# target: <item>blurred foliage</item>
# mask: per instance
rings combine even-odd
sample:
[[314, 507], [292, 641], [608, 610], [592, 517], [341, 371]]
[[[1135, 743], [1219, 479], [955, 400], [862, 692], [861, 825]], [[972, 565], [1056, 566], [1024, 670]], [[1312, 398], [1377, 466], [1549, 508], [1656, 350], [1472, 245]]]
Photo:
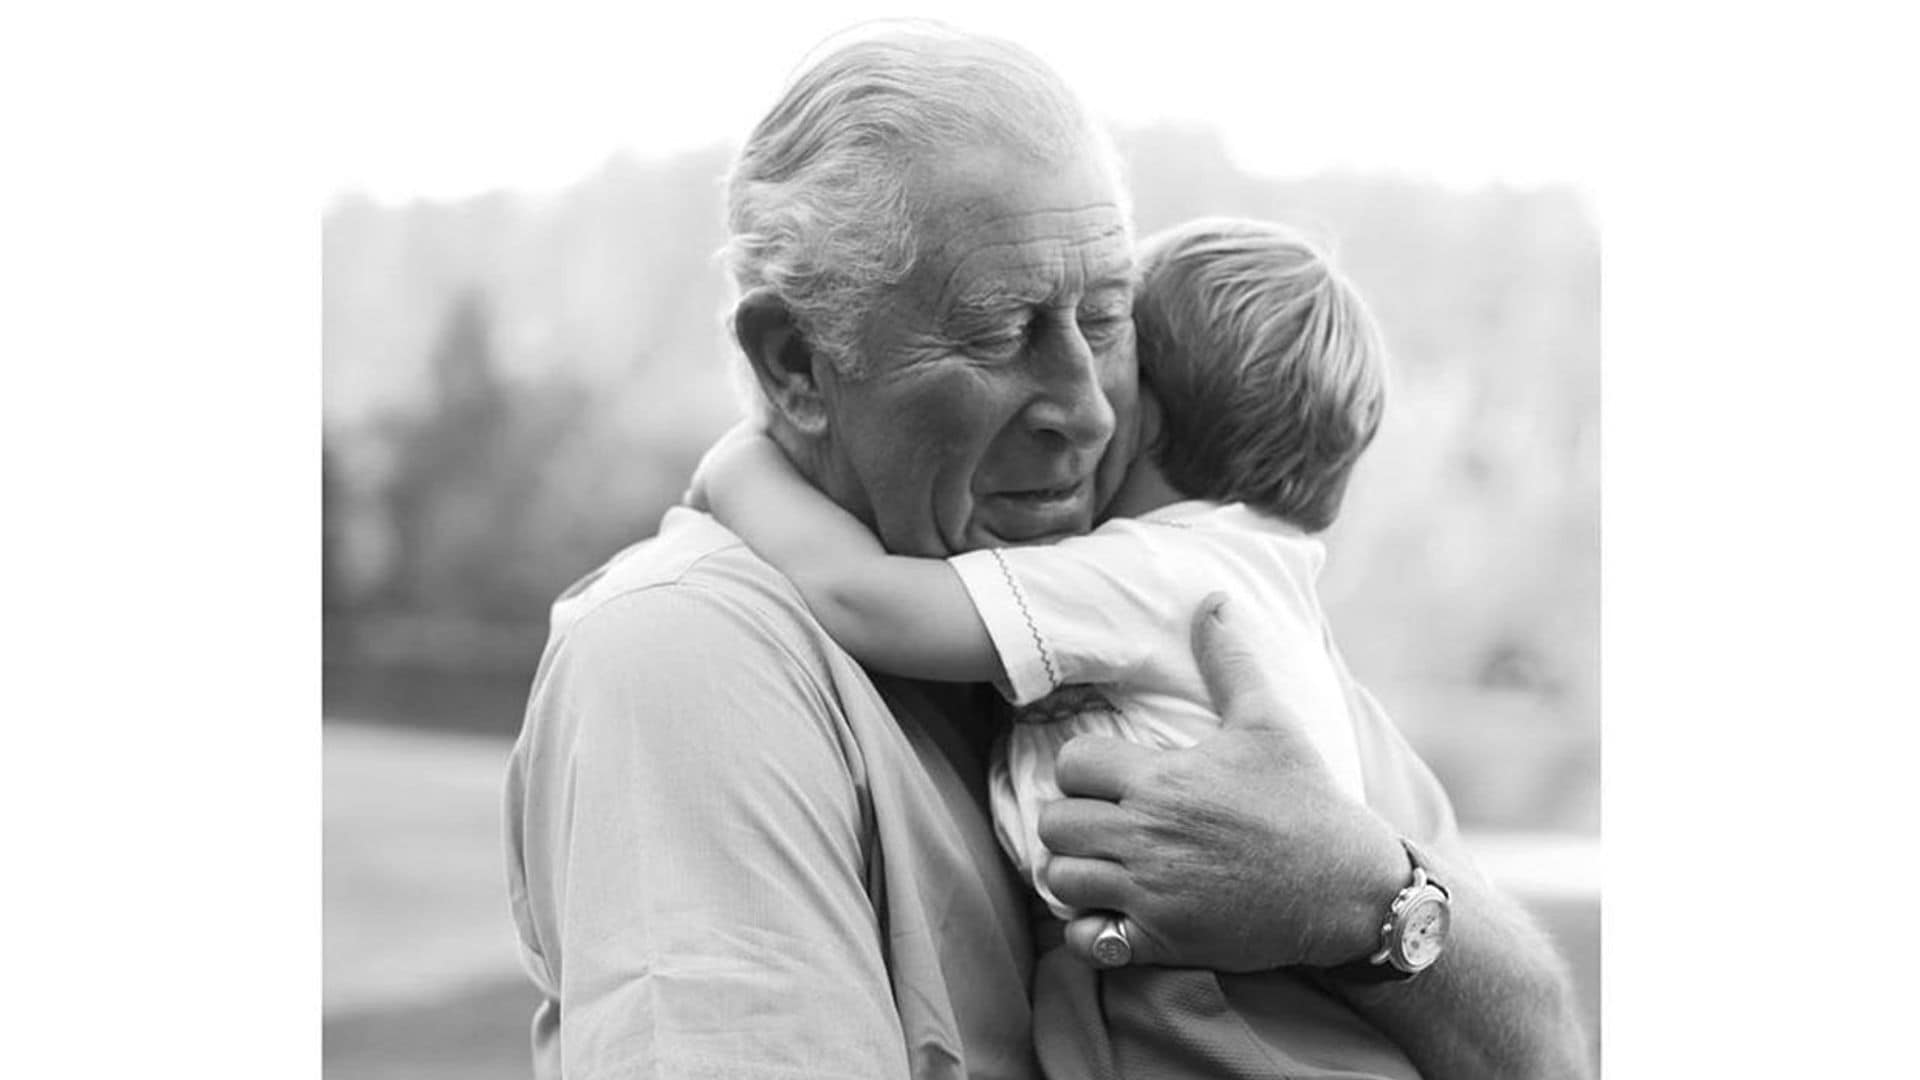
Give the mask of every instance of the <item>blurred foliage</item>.
[[[731, 351], [722, 327], [729, 293], [716, 254], [724, 240], [718, 183], [731, 154], [721, 147], [653, 162], [618, 158], [572, 188], [544, 198], [495, 194], [463, 201], [387, 206], [352, 197], [330, 207], [323, 224], [325, 582], [330, 669], [431, 668], [497, 677], [522, 690], [537, 656], [547, 604], [574, 578], [654, 529], [709, 440], [738, 415]], [[1243, 173], [1209, 130], [1166, 126], [1123, 135], [1141, 234], [1205, 213], [1280, 218], [1320, 235], [1370, 299], [1395, 354], [1387, 418], [1332, 533], [1324, 593], [1344, 651], [1450, 785], [1464, 818], [1597, 828], [1599, 517], [1599, 241], [1586, 207], [1567, 189], [1453, 189], [1390, 175], [1330, 175], [1284, 182]], [[496, 720], [455, 722], [512, 730], [520, 702], [505, 701]]]

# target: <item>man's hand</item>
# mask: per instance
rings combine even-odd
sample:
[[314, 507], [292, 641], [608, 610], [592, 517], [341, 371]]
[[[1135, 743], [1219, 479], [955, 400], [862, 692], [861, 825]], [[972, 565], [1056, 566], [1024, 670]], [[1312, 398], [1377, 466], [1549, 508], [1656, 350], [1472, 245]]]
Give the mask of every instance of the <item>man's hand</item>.
[[1159, 752], [1110, 736], [1080, 736], [1063, 747], [1057, 762], [1057, 780], [1068, 798], [1043, 808], [1039, 836], [1054, 855], [1047, 882], [1065, 903], [1092, 912], [1068, 925], [1066, 944], [1084, 959], [1109, 910], [1127, 915], [1134, 962], [1248, 971], [1298, 964], [1329, 966], [1357, 958], [1376, 947], [1380, 915], [1409, 877], [1408, 857], [1385, 821], [1338, 789], [1327, 766], [1273, 689], [1271, 674], [1250, 648], [1248, 634], [1223, 594], [1203, 602], [1194, 622], [1194, 651], [1223, 728], [1190, 750]]

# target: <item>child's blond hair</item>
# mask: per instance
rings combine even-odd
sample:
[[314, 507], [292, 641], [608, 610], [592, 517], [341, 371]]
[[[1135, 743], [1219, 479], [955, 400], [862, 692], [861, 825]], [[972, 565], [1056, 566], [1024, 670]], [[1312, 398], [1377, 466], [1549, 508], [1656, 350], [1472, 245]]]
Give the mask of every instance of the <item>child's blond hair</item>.
[[1142, 283], [1134, 308], [1141, 376], [1162, 403], [1165, 426], [1152, 452], [1171, 485], [1190, 497], [1243, 502], [1315, 533], [1328, 527], [1337, 515], [1353, 467], [1377, 431], [1384, 405], [1385, 357], [1379, 330], [1355, 288], [1306, 237], [1282, 224], [1210, 217], [1174, 227], [1147, 239], [1141, 246]]

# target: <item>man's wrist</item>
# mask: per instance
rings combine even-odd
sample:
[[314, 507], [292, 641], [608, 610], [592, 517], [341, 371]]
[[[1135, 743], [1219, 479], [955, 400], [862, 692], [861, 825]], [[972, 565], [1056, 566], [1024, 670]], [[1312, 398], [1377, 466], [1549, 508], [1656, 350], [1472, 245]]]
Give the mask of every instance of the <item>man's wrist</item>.
[[1375, 911], [1374, 942], [1365, 955], [1326, 968], [1324, 974], [1338, 981], [1358, 985], [1398, 982], [1413, 978], [1437, 962], [1445, 948], [1451, 921], [1451, 893], [1434, 874], [1433, 862], [1406, 837], [1394, 837], [1403, 855], [1402, 869], [1405, 879], [1390, 901]]
[[1365, 862], [1368, 872], [1361, 877], [1338, 925], [1339, 948], [1329, 949], [1329, 960], [1321, 966], [1332, 968], [1355, 962], [1363, 964], [1379, 949], [1382, 916], [1409, 882], [1408, 854], [1396, 835], [1383, 827], [1371, 841], [1369, 855]]

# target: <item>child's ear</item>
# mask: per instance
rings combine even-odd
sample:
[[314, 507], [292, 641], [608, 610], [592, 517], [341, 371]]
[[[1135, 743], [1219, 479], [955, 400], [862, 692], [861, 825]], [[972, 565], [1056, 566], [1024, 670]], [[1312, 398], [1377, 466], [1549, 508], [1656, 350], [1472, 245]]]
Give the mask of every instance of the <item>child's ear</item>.
[[757, 381], [772, 409], [799, 433], [816, 437], [827, 429], [827, 412], [814, 365], [818, 358], [798, 326], [789, 305], [771, 289], [763, 287], [748, 292], [737, 304], [733, 321], [735, 337], [747, 358]]
[[1138, 386], [1137, 403], [1138, 446], [1141, 452], [1149, 454], [1156, 453], [1164, 431], [1164, 412], [1156, 396], [1143, 379]]

